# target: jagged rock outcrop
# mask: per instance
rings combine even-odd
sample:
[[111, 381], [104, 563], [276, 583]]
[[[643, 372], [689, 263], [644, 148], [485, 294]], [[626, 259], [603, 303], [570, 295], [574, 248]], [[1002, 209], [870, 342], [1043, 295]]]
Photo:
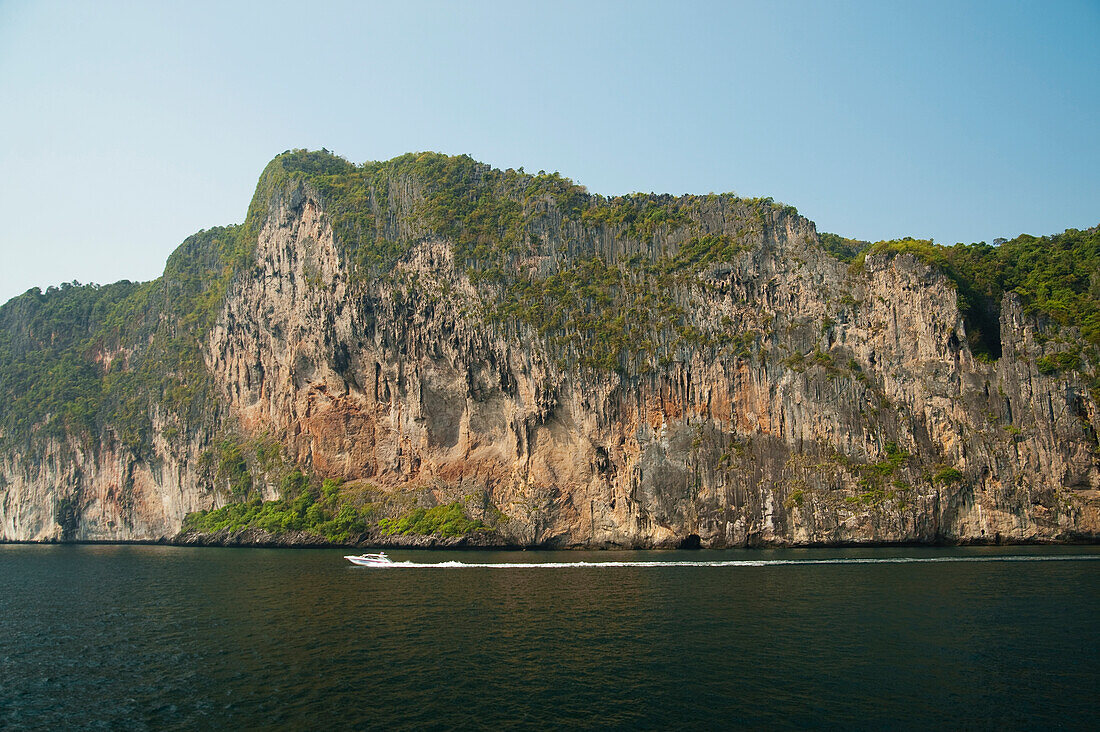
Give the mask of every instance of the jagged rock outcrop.
[[[285, 462], [390, 500], [405, 495], [420, 506], [465, 501], [468, 514], [493, 528], [473, 543], [568, 546], [641, 546], [1096, 540], [1100, 533], [1100, 413], [1081, 371], [1041, 373], [1036, 364], [1049, 348], [1052, 326], [1007, 293], [1000, 309], [1000, 359], [974, 357], [954, 285], [942, 272], [909, 254], [872, 254], [857, 268], [826, 253], [813, 224], [785, 207], [718, 196], [677, 199], [670, 206], [676, 217], [646, 229], [576, 213], [551, 194], [512, 196], [528, 242], [505, 260], [516, 275], [536, 284], [544, 308], [560, 274], [586, 260], [617, 273], [608, 295], [588, 290], [562, 306], [588, 325], [602, 307], [636, 318], [664, 307], [667, 317], [577, 333], [547, 327], [515, 303], [511, 272], [486, 278], [464, 247], [425, 214], [433, 182], [401, 171], [388, 174], [384, 197], [374, 191], [360, 199], [380, 240], [402, 244], [388, 267], [360, 267], [339, 225], [349, 205], [309, 176], [286, 175], [261, 196], [251, 259], [227, 280], [199, 344], [219, 420], [196, 429], [154, 413], [150, 450], [139, 456], [106, 430], [94, 440], [35, 439], [0, 453], [0, 521], [4, 540], [157, 539], [176, 536], [186, 514], [238, 500], [210, 456], [225, 432], [279, 446]], [[614, 369], [586, 362], [585, 348], [626, 333], [637, 339], [618, 348]], [[274, 499], [279, 486], [250, 458], [253, 490]], [[271, 534], [238, 534], [185, 540], [279, 543]], [[681, 255], [701, 242], [724, 247], [722, 257]], [[470, 190], [484, 191], [479, 165]], [[586, 212], [609, 203], [585, 197]]]

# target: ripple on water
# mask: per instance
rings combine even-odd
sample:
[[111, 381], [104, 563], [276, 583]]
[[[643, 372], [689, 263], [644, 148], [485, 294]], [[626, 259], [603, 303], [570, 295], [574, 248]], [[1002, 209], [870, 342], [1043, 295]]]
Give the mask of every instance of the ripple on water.
[[0, 546], [0, 727], [131, 729], [216, 727], [435, 728], [606, 728], [850, 726], [1088, 726], [1096, 719], [1098, 633], [1092, 615], [1100, 595], [1100, 553], [1094, 548], [623, 553], [399, 553], [400, 571], [350, 567], [336, 551], [186, 549], [166, 547], [30, 547]]

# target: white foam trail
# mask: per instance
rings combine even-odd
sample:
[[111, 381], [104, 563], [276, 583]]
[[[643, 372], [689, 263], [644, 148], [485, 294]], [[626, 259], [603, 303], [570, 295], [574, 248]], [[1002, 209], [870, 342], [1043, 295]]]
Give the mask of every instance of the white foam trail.
[[466, 563], [457, 561], [434, 563], [420, 563], [408, 561], [382, 565], [371, 565], [370, 568], [387, 569], [445, 569], [468, 568], [497, 569], [588, 569], [621, 568], [704, 567], [752, 567], [798, 565], [898, 564], [921, 563], [1010, 562], [1076, 561], [1100, 560], [1100, 554], [1056, 555], [976, 556], [856, 558], [749, 560], [697, 561], [667, 561], [545, 562]]

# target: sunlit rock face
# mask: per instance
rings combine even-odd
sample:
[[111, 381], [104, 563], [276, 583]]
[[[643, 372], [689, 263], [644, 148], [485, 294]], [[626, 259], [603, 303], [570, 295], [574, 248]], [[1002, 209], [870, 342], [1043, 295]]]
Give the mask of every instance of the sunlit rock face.
[[[1001, 358], [980, 361], [972, 353], [952, 282], [911, 255], [872, 255], [856, 268], [824, 252], [813, 223], [782, 207], [724, 197], [693, 197], [674, 223], [658, 223], [642, 236], [615, 223], [568, 214], [551, 195], [518, 199], [531, 241], [509, 260], [514, 271], [549, 289], [552, 276], [591, 258], [626, 271], [669, 257], [707, 236], [737, 243], [716, 261], [696, 261], [625, 296], [622, 281], [607, 299], [592, 293], [583, 306], [632, 319], [665, 303], [673, 315], [636, 330], [609, 369], [585, 362], [585, 346], [632, 331], [626, 326], [580, 334], [539, 328], [536, 317], [499, 312], [510, 296], [506, 279], [487, 280], [457, 253], [456, 241], [423, 221], [426, 182], [398, 177], [383, 200], [371, 200], [371, 216], [386, 237], [406, 244], [385, 273], [358, 270], [333, 226], [335, 203], [307, 181], [288, 180], [269, 195], [256, 235], [253, 262], [233, 273], [202, 342], [203, 360], [217, 399], [217, 419], [204, 427], [166, 434], [170, 420], [153, 419], [152, 448], [138, 458], [105, 431], [96, 445], [54, 439], [0, 455], [0, 532], [8, 540], [152, 540], [176, 536], [187, 513], [237, 500], [213, 475], [207, 454], [225, 432], [278, 444], [289, 464], [389, 496], [414, 496], [421, 506], [464, 500], [471, 515], [493, 518], [489, 543], [597, 547], [721, 547], [776, 544], [1095, 540], [1100, 533], [1097, 404], [1075, 372], [1044, 375], [1036, 367], [1050, 327], [1026, 314], [1013, 294], [1005, 297], [1000, 316]], [[265, 498], [277, 497], [278, 485], [257, 473], [255, 487]]]

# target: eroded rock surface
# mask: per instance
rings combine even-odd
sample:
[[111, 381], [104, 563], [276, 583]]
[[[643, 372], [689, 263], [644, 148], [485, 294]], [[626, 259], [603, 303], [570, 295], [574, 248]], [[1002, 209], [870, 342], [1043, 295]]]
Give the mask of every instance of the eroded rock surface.
[[[1100, 533], [1097, 405], [1077, 373], [1043, 374], [1036, 368], [1050, 326], [1025, 313], [1015, 295], [1006, 295], [1000, 318], [1001, 358], [986, 362], [973, 356], [951, 281], [910, 255], [872, 256], [856, 269], [824, 252], [812, 222], [777, 206], [758, 216], [721, 198], [694, 207], [689, 228], [658, 227], [647, 244], [632, 240], [607, 224], [581, 225], [544, 200], [532, 230], [539, 250], [520, 266], [545, 275], [573, 257], [596, 255], [612, 263], [644, 247], [674, 253], [690, 233], [736, 238], [741, 251], [677, 280], [674, 296], [696, 337], [673, 344], [668, 331], [654, 333], [658, 355], [636, 357], [618, 371], [586, 368], [523, 320], [485, 317], [498, 291], [475, 280], [455, 255], [454, 242], [427, 229], [414, 215], [422, 194], [414, 184], [394, 188], [375, 214], [394, 236], [411, 242], [388, 276], [363, 278], [342, 251], [323, 197], [307, 183], [291, 182], [272, 196], [256, 241], [254, 265], [234, 274], [203, 344], [203, 359], [221, 404], [222, 428], [280, 444], [288, 461], [313, 473], [395, 495], [412, 492], [429, 504], [465, 499], [474, 517], [493, 516], [493, 533], [469, 539], [480, 544], [649, 547], [892, 542], [1094, 541]], [[166, 437], [165, 421], [153, 419], [155, 439], [148, 456], [136, 457], [106, 433], [97, 446], [58, 440], [0, 454], [0, 536], [9, 540], [150, 540], [176, 536], [186, 513], [234, 501], [201, 458], [217, 438], [214, 427]], [[188, 542], [281, 543], [277, 537], [245, 533], [227, 537], [183, 537]], [[259, 475], [256, 488], [271, 499], [279, 488]]]

